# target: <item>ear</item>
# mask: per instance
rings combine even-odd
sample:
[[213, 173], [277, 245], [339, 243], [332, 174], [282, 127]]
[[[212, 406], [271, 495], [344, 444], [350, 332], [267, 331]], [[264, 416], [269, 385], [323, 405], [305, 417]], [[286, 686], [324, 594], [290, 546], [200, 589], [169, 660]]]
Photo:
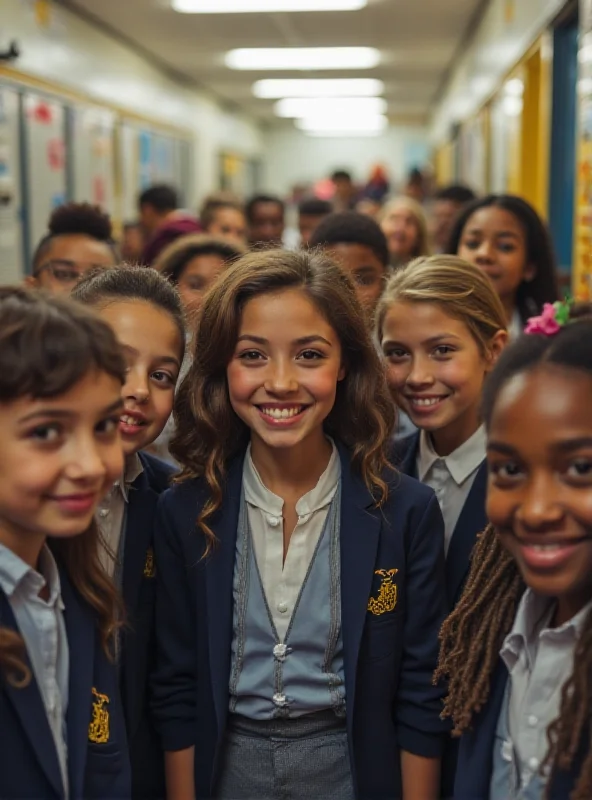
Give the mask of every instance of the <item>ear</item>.
[[38, 283], [37, 277], [33, 275], [27, 275], [24, 279], [23, 284], [28, 288], [38, 288], [39, 284]]
[[345, 366], [342, 364], [339, 371], [337, 378], [338, 382], [342, 381], [346, 376], [347, 372]]
[[507, 344], [509, 339], [509, 335], [507, 330], [498, 330], [492, 339], [489, 346], [487, 359], [488, 363], [487, 372], [489, 372], [493, 369], [503, 350]]
[[530, 282], [535, 279], [536, 273], [536, 267], [533, 263], [526, 264], [523, 274], [523, 280], [526, 282]]

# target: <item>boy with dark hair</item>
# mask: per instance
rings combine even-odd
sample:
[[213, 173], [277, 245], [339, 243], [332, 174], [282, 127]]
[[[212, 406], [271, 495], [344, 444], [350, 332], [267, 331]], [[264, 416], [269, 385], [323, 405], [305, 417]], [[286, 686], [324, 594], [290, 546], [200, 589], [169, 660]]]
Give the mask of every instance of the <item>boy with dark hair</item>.
[[244, 246], [246, 242], [246, 218], [242, 204], [237, 200], [218, 194], [207, 198], [200, 212], [200, 222], [205, 233], [232, 241], [238, 246]]
[[40, 241], [33, 255], [32, 262], [32, 274], [24, 280], [29, 286], [40, 288], [53, 294], [69, 294], [79, 280], [91, 269], [112, 267], [117, 263], [118, 257], [112, 237], [112, 227], [110, 217], [98, 207], [85, 203], [70, 203], [59, 207], [51, 214], [48, 225], [48, 232]]
[[358, 298], [367, 315], [368, 323], [372, 324], [375, 309], [383, 290], [389, 263], [389, 253], [386, 239], [379, 225], [371, 217], [352, 211], [330, 214], [319, 225], [311, 237], [310, 246], [320, 246], [332, 256], [350, 275], [354, 284]]
[[285, 212], [285, 206], [282, 200], [277, 196], [265, 194], [259, 194], [251, 198], [246, 204], [245, 211], [248, 227], [248, 238], [251, 246], [263, 245], [272, 246], [281, 246], [285, 222], [284, 218]]
[[176, 190], [169, 186], [163, 184], [150, 187], [141, 193], [138, 200], [140, 223], [144, 231], [146, 243], [141, 258], [141, 263], [150, 267], [163, 249], [180, 236], [201, 231], [201, 227], [196, 217], [178, 209], [178, 196]]
[[458, 184], [450, 184], [435, 193], [430, 223], [432, 241], [434, 252], [439, 253], [445, 252], [455, 219], [461, 209], [476, 198], [475, 193], [468, 187]]
[[314, 197], [305, 199], [299, 204], [298, 211], [299, 215], [298, 224], [300, 236], [300, 247], [307, 247], [314, 232], [322, 220], [332, 212], [332, 206], [330, 202]]

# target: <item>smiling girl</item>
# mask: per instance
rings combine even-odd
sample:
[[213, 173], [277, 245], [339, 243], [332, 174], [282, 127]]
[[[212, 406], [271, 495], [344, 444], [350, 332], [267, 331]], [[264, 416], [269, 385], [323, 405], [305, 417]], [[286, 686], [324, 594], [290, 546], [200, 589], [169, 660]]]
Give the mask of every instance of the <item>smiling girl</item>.
[[590, 735], [592, 708], [592, 535], [592, 322], [583, 320], [563, 326], [555, 336], [526, 335], [503, 354], [485, 389], [484, 413], [488, 436], [487, 453], [490, 475], [486, 508], [491, 522], [476, 546], [465, 593], [443, 628], [439, 675], [449, 677], [450, 687], [445, 709], [461, 739], [455, 798], [469, 800], [508, 798], [588, 800], [592, 795], [592, 753]]
[[98, 548], [99, 536], [93, 517], [97, 505], [123, 467], [118, 425], [125, 364], [110, 327], [71, 302], [46, 299], [21, 289], [0, 289], [0, 428], [2, 443], [0, 466], [0, 727], [3, 735], [0, 750], [0, 796], [4, 798], [128, 798], [131, 779], [113, 655], [119, 603], [114, 587], [101, 568]]
[[159, 435], [171, 414], [176, 384], [184, 353], [185, 335], [180, 299], [168, 281], [151, 268], [120, 267], [98, 272], [82, 280], [73, 293], [75, 299], [94, 308], [102, 319], [112, 327], [122, 347], [127, 366], [122, 394], [124, 406], [118, 422], [125, 458], [125, 468], [99, 508], [99, 521], [105, 545], [102, 554], [104, 567], [122, 589], [128, 622], [122, 640], [121, 665], [121, 684], [132, 765], [134, 798], [160, 798], [164, 796], [164, 773], [162, 748], [153, 726], [149, 709], [147, 683], [155, 653], [154, 632], [155, 570], [153, 548], [153, 519], [159, 494], [167, 488], [173, 469], [160, 460], [142, 451]]
[[523, 199], [512, 195], [491, 195], [475, 201], [465, 208], [457, 219], [451, 237], [447, 252], [455, 254], [483, 270], [491, 280], [503, 304], [510, 337], [515, 339], [522, 330], [528, 318], [540, 313], [545, 303], [552, 303], [559, 298], [555, 258], [549, 232], [534, 208]]
[[439, 718], [439, 690], [430, 685], [438, 625], [445, 607], [441, 516], [432, 491], [390, 469], [385, 452], [395, 417], [379, 362], [349, 277], [322, 253], [272, 251], [247, 255], [223, 274], [204, 302], [190, 370], [181, 387], [176, 412], [178, 434], [172, 452], [184, 466], [178, 485], [162, 495], [157, 523], [156, 554], [158, 565], [157, 629], [160, 661], [154, 683], [155, 706], [166, 753], [169, 800], [192, 798], [328, 798], [381, 797], [432, 800], [438, 796], [439, 759], [445, 731]]

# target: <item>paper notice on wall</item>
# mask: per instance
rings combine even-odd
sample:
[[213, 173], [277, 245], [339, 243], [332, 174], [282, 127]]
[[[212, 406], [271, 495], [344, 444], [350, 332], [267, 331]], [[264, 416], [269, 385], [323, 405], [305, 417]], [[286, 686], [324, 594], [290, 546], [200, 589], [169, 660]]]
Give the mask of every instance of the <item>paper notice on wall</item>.
[[592, 0], [580, 0], [580, 25], [581, 33], [584, 34], [592, 31]]
[[18, 96], [13, 90], [2, 88], [0, 92], [0, 285], [18, 282], [22, 276], [23, 265], [22, 260], [22, 233], [20, 217], [20, 204], [19, 169], [20, 165], [18, 111]]

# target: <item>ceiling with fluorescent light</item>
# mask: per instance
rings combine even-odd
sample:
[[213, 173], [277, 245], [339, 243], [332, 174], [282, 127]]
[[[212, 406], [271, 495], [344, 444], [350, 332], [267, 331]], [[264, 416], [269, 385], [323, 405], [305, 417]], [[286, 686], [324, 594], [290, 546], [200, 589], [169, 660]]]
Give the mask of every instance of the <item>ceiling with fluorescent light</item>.
[[[334, 78], [371, 77], [383, 80], [388, 119], [392, 122], [424, 123], [470, 27], [489, 0], [369, 0], [365, 8], [353, 11], [247, 14], [180, 14], [171, 9], [171, 0], [57, 0], [64, 5], [98, 21], [189, 81], [194, 82], [217, 99], [263, 122], [275, 125], [292, 125], [290, 120], [277, 118], [274, 113], [274, 100], [253, 97], [252, 84], [261, 78]], [[352, 47], [375, 47], [381, 52], [380, 64], [372, 69], [316, 71], [234, 71], [225, 65], [225, 54], [235, 48]]]

